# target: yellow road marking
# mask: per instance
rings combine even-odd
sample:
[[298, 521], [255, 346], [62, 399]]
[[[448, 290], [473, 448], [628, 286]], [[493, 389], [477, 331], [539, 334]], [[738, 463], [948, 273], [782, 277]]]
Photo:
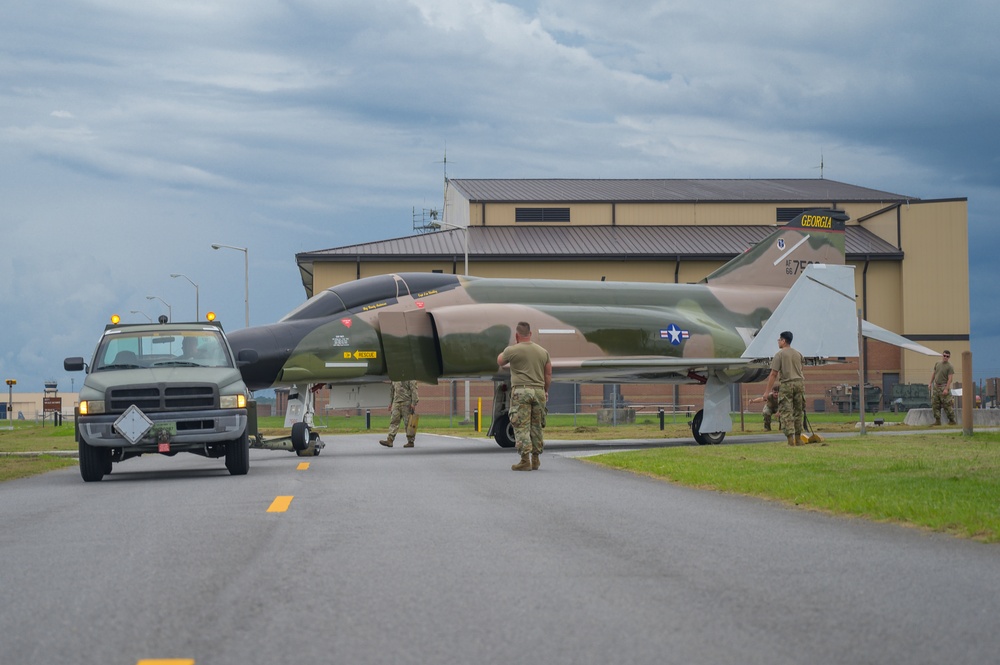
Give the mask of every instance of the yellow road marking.
[[137, 662], [137, 665], [195, 665], [195, 659], [142, 659]]
[[308, 462], [302, 462], [298, 464], [297, 469], [298, 470], [307, 470], [309, 467], [310, 463]]
[[266, 511], [269, 512], [283, 512], [287, 511], [294, 496], [277, 496]]

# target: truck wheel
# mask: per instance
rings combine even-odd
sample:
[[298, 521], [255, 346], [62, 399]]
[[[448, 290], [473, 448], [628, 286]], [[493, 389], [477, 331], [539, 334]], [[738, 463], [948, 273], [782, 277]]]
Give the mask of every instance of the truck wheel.
[[111, 465], [110, 454], [110, 449], [93, 447], [81, 440], [78, 445], [79, 453], [79, 460], [81, 476], [85, 482], [96, 482], [101, 481], [106, 471], [106, 467]]
[[244, 475], [248, 473], [249, 467], [249, 437], [245, 430], [241, 437], [228, 443], [226, 449], [225, 464], [231, 475]]
[[511, 448], [515, 446], [515, 438], [514, 429], [508, 413], [504, 413], [498, 417], [494, 426], [494, 439], [499, 446], [505, 448]]

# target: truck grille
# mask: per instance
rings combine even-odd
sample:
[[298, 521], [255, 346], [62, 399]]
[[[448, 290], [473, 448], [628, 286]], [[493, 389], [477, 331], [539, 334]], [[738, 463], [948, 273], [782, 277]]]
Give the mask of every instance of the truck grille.
[[144, 412], [193, 410], [218, 408], [218, 400], [215, 385], [202, 385], [172, 386], [167, 387], [152, 385], [123, 387], [110, 389], [107, 395], [107, 412], [112, 413], [122, 413], [133, 404]]

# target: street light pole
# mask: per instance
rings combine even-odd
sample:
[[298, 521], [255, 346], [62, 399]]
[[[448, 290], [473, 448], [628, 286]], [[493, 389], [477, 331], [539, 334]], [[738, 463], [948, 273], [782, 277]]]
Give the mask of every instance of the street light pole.
[[249, 328], [249, 279], [248, 248], [244, 247], [240, 247], [222, 244], [212, 244], [211, 247], [216, 250], [223, 248], [227, 248], [243, 252], [245, 260], [245, 326]]
[[171, 305], [158, 296], [145, 296], [149, 300], [157, 299], [167, 307], [168, 311], [168, 322], [172, 322], [172, 309]]
[[14, 429], [12, 411], [12, 387], [17, 383], [16, 379], [7, 379], [6, 382], [8, 386], [9, 395], [8, 402], [6, 406], [7, 412], [6, 416], [8, 420], [9, 425], [8, 429], [12, 430]]
[[196, 314], [195, 321], [200, 320], [200, 313], [199, 290], [199, 285], [192, 280], [184, 274], [175, 273], [170, 275], [173, 278], [182, 277], [188, 281], [194, 286], [196, 293]]
[[147, 320], [151, 323], [153, 322], [152, 319], [149, 315], [142, 311], [138, 310], [130, 310], [130, 313], [135, 314], [140, 314], [147, 318]]

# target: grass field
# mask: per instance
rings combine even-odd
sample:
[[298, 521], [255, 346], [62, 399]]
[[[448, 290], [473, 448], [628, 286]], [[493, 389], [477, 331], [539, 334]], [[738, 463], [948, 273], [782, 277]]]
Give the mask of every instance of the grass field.
[[[893, 436], [851, 436], [827, 439], [824, 443], [792, 448], [781, 442], [731, 446], [683, 446], [595, 456], [585, 460], [708, 490], [744, 494], [783, 502], [802, 508], [914, 526], [991, 543], [1000, 542], [1000, 432], [979, 432], [970, 437], [948, 433], [928, 433], [895, 424]], [[15, 421], [15, 430], [0, 429], [0, 480], [29, 476], [76, 463], [72, 457], [34, 456], [1, 456], [5, 453], [75, 451], [72, 422], [57, 428]], [[545, 435], [548, 440], [637, 438], [647, 439], [691, 437], [684, 417], [660, 430], [657, 417], [641, 418], [636, 424], [614, 427], [597, 424], [594, 416], [560, 416], [550, 415]], [[388, 426], [388, 417], [372, 417], [370, 431], [364, 416], [320, 418], [321, 436], [366, 432], [383, 434]], [[485, 438], [488, 422], [478, 434], [472, 428], [446, 416], [421, 415], [421, 431]], [[856, 415], [818, 414], [811, 417], [818, 432], [856, 432]], [[267, 435], [283, 434], [281, 417], [261, 419], [260, 428]], [[759, 413], [743, 420], [746, 433], [762, 433]], [[900, 422], [902, 414], [879, 414], [889, 422]], [[734, 434], [741, 434], [741, 420], [736, 416]]]

